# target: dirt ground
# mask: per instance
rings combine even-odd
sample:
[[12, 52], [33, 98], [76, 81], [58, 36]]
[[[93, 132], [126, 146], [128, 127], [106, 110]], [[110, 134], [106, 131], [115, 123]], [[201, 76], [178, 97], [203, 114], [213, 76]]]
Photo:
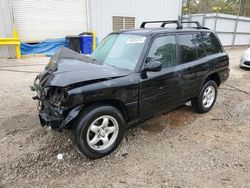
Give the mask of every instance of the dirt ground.
[[[217, 101], [211, 112], [202, 115], [194, 113], [191, 107], [187, 105], [174, 111], [153, 119], [144, 124], [127, 131], [123, 141], [115, 152], [108, 156], [98, 160], [89, 160], [79, 155], [70, 140], [68, 132], [55, 132], [40, 126], [37, 114], [36, 103], [31, 98], [34, 94], [29, 88], [38, 72], [40, 72], [48, 61], [48, 58], [32, 58], [20, 61], [14, 60], [0, 60], [0, 173], [0, 187], [176, 187], [250, 187], [250, 71], [240, 69], [238, 65], [241, 54], [245, 48], [227, 50], [230, 56], [231, 63], [230, 65], [231, 71], [229, 80], [220, 87]], [[63, 154], [63, 160], [57, 160], [57, 154]]]

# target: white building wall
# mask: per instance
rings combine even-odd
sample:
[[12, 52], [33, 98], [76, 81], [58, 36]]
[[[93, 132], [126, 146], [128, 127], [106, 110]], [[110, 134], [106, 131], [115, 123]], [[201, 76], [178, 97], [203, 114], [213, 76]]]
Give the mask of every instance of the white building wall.
[[[14, 27], [12, 17], [11, 4], [10, 0], [0, 0], [0, 38], [9, 38], [13, 37], [12, 35], [12, 31]], [[6, 58], [15, 57], [15, 46], [1, 46], [0, 44], [0, 58]]]
[[103, 39], [106, 35], [112, 32], [112, 16], [135, 17], [135, 27], [140, 27], [141, 22], [149, 20], [174, 20], [178, 19], [178, 16], [181, 16], [181, 12], [182, 2], [181, 0], [90, 0], [88, 1], [90, 13], [90, 29], [97, 32], [97, 36], [99, 40]]

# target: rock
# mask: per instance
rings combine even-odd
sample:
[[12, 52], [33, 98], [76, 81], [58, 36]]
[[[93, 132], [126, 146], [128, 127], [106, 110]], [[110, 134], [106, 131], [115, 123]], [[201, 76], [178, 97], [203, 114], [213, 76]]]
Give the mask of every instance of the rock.
[[223, 178], [220, 180], [225, 181], [231, 181], [231, 179], [227, 178]]
[[124, 180], [119, 180], [119, 183], [126, 184], [126, 181]]
[[126, 157], [128, 154], [128, 152], [123, 152], [122, 155], [124, 157]]
[[60, 152], [57, 156], [58, 161], [59, 160], [62, 160], [63, 158], [63, 154], [61, 153]]

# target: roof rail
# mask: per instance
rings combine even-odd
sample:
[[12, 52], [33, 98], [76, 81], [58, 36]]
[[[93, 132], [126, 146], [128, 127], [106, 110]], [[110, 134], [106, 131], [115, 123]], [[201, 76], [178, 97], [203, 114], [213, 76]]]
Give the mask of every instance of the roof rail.
[[165, 21], [148, 21], [142, 22], [141, 26], [139, 27], [141, 28], [145, 28], [145, 25], [149, 23], [162, 23], [161, 26], [162, 27], [163, 27], [167, 24], [173, 24], [173, 23], [177, 25], [176, 29], [182, 29], [183, 28], [181, 23], [177, 20], [169, 20]]
[[193, 23], [197, 25], [197, 27], [195, 28], [200, 29], [208, 29], [209, 31], [209, 28], [201, 26], [201, 24], [197, 21], [181, 21], [181, 23]]

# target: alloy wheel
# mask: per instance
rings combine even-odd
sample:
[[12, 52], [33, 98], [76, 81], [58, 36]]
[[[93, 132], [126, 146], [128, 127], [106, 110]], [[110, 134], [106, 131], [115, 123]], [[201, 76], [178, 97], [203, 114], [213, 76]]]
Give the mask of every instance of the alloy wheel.
[[118, 135], [119, 130], [119, 126], [117, 120], [113, 117], [108, 115], [104, 115], [104, 116], [99, 117], [92, 122], [88, 129], [87, 134], [87, 142], [90, 148], [91, 148], [94, 150], [99, 151], [104, 150], [110, 147], [115, 141]]

